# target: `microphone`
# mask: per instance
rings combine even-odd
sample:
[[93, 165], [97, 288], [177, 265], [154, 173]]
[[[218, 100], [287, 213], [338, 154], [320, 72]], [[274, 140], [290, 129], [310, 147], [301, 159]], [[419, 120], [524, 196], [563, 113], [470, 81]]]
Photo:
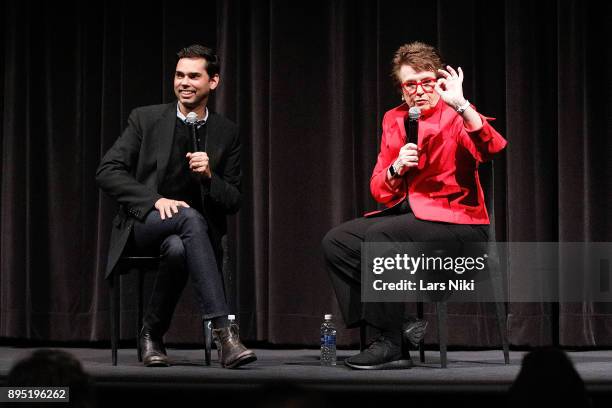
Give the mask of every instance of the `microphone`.
[[186, 117], [186, 122], [191, 125], [191, 124], [195, 124], [197, 121], [197, 114], [194, 112], [189, 112]]
[[[197, 116], [196, 112], [189, 112], [186, 117], [185, 122], [190, 127], [192, 142], [193, 152], [199, 151], [199, 145], [196, 132]], [[208, 220], [207, 213], [205, 205], [206, 201], [206, 194], [204, 186], [199, 182], [200, 197], [201, 203], [201, 212], [204, 217]]]
[[417, 107], [411, 107], [409, 110], [408, 116], [404, 121], [407, 138], [406, 139], [406, 143], [412, 143], [416, 145], [418, 144], [418, 128], [419, 124], [418, 123], [421, 113], [420, 109]]
[[186, 117], [186, 121], [185, 119], [186, 124], [190, 127], [191, 132], [192, 144], [193, 152], [199, 151], [199, 149], [197, 137], [196, 132], [197, 114], [194, 112], [189, 112]]

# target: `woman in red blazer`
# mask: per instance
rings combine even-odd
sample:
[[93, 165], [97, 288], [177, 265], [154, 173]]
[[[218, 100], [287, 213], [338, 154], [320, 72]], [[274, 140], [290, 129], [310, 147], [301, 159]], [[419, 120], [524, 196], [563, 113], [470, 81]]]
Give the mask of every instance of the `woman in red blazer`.
[[[410, 368], [413, 362], [401, 349], [402, 332], [421, 331], [418, 337], [424, 335], [424, 322], [414, 320], [402, 321], [404, 303], [361, 303], [361, 243], [366, 242], [486, 242], [488, 238], [487, 224], [489, 220], [478, 175], [478, 164], [490, 159], [505, 147], [506, 141], [489, 123], [492, 119], [479, 114], [463, 95], [462, 83], [464, 76], [461, 68], [445, 67], [437, 50], [426, 44], [416, 42], [400, 46], [393, 59], [393, 76], [401, 90], [404, 103], [386, 113], [383, 120], [381, 148], [370, 182], [371, 193], [376, 200], [386, 206], [387, 210], [370, 213], [361, 218], [347, 222], [329, 231], [322, 242], [327, 266], [347, 327], [354, 327], [365, 323], [380, 331], [380, 336], [364, 351], [345, 360], [346, 365], [358, 369]], [[417, 144], [408, 143], [404, 124], [409, 110], [412, 106], [420, 109]], [[410, 339], [416, 343], [419, 339], [413, 335]]]

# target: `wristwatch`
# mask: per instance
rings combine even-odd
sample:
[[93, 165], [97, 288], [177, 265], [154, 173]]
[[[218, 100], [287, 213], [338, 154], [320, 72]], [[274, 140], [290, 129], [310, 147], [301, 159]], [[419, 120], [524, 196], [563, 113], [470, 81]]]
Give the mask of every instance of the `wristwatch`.
[[464, 104], [459, 106], [456, 108], [456, 112], [460, 114], [460, 115], [464, 113], [465, 110], [469, 107], [470, 107], [470, 102], [466, 99], [466, 100]]
[[392, 178], [394, 178], [398, 176], [398, 174], [393, 164], [389, 166], [389, 173], [390, 173]]

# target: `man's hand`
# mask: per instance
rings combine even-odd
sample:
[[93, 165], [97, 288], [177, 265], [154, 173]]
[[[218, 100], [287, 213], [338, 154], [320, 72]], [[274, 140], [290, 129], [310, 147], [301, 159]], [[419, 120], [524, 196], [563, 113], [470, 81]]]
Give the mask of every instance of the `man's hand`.
[[211, 178], [212, 174], [209, 165], [209, 158], [206, 152], [196, 152], [194, 153], [187, 153], [186, 157], [189, 161], [189, 166], [192, 171], [193, 172], [205, 177]]
[[172, 218], [172, 213], [178, 213], [178, 207], [184, 207], [189, 208], [189, 206], [186, 202], [182, 201], [172, 200], [164, 198], [161, 198], [155, 202], [155, 208], [159, 211], [161, 219], [164, 220], [167, 215], [168, 218]]
[[462, 84], [464, 77], [461, 67], [458, 68], [458, 73], [452, 66], [447, 66], [447, 70], [439, 69], [438, 72], [444, 77], [438, 79], [435, 88], [436, 92], [439, 94], [443, 101], [455, 110], [466, 103], [466, 99], [464, 98]]
[[394, 163], [394, 166], [399, 176], [403, 176], [410, 168], [418, 166], [418, 148], [416, 144], [412, 143], [408, 143], [401, 148], [398, 157]]

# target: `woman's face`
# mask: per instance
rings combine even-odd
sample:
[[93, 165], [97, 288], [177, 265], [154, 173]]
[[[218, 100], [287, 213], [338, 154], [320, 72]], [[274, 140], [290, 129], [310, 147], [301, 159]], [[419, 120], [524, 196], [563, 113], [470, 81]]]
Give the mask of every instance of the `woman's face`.
[[432, 108], [438, 103], [440, 96], [434, 89], [437, 80], [436, 73], [431, 71], [423, 71], [417, 72], [409, 65], [402, 65], [399, 71], [398, 76], [401, 83], [401, 87], [404, 100], [409, 107], [417, 106], [422, 110], [427, 110]]

